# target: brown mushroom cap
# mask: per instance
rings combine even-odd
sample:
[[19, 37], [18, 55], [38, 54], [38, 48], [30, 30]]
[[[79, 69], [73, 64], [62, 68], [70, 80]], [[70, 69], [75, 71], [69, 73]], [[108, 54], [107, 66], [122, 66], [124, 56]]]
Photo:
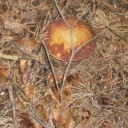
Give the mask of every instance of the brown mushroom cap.
[[[62, 20], [64, 19], [59, 19], [52, 22], [47, 26], [46, 31], [48, 32], [47, 39], [45, 42], [46, 45], [50, 55], [59, 60], [64, 61], [68, 61], [70, 58], [72, 52], [72, 48], [70, 35], [70, 31], [68, 27], [64, 21]], [[74, 47], [75, 50], [79, 47], [84, 43], [85, 43], [89, 40], [95, 36], [95, 33], [87, 22], [83, 21], [80, 20], [76, 22], [77, 19], [75, 17], [69, 16], [65, 18], [71, 27], [73, 26], [72, 32]], [[89, 56], [92, 51], [94, 50], [95, 45], [95, 41], [93, 40], [86, 45], [81, 48], [75, 55], [73, 59], [73, 61], [76, 61], [84, 59], [84, 58]], [[74, 24], [75, 22], [75, 26]]]

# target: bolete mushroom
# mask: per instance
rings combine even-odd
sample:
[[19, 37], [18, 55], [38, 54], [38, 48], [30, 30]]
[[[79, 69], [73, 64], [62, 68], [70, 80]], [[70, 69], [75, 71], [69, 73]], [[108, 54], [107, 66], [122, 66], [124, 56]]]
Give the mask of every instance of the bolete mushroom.
[[[57, 19], [59, 20], [52, 21], [46, 28], [47, 33], [47, 38], [45, 42], [47, 48], [50, 55], [56, 59], [63, 61], [68, 61], [70, 58], [72, 51], [72, 47], [71, 43], [70, 32], [69, 28], [63, 19]], [[81, 20], [75, 21], [78, 19], [72, 16], [67, 16], [66, 19], [69, 25], [73, 28], [72, 31], [72, 35], [73, 39], [74, 47], [75, 50], [82, 45], [87, 42], [95, 36], [95, 33], [91, 27], [87, 22]], [[92, 52], [94, 49], [96, 42], [95, 44], [95, 40], [92, 40], [80, 49], [74, 56], [73, 61], [78, 61], [83, 59], [89, 56]]]

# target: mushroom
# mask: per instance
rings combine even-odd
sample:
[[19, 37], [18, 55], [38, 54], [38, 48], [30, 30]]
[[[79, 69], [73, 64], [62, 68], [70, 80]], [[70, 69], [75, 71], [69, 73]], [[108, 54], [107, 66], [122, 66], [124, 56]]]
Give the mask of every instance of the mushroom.
[[[46, 27], [47, 35], [47, 39], [45, 40], [45, 44], [47, 48], [50, 55], [54, 58], [58, 60], [65, 61], [69, 61], [72, 52], [72, 48], [70, 35], [70, 31], [67, 25], [63, 19], [57, 19], [57, 20], [50, 22], [48, 26]], [[73, 61], [78, 61], [83, 59], [89, 56], [93, 51], [95, 47], [95, 40], [90, 41], [89, 43], [88, 41], [93, 38], [95, 35], [95, 33], [91, 27], [87, 22], [80, 20], [77, 21], [77, 18], [76, 18], [72, 16], [67, 16], [66, 19], [69, 25], [73, 28], [72, 30], [72, 34], [74, 46], [74, 50], [75, 50], [85, 43], [86, 43], [87, 41], [88, 43], [82, 47], [74, 56]]]

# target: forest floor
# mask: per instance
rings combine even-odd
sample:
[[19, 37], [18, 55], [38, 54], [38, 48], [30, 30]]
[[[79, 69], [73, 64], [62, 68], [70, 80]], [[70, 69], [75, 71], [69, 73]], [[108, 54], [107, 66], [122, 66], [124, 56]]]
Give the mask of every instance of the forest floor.
[[[128, 1], [126, 0], [50, 0], [1, 0], [0, 3], [0, 128], [128, 128]], [[76, 17], [81, 20], [89, 22], [96, 34], [96, 42], [95, 51], [88, 57], [78, 62], [72, 62], [67, 64], [57, 60], [51, 56], [49, 56], [49, 52], [42, 42], [45, 42], [47, 33], [45, 31], [46, 26], [52, 21], [68, 15], [71, 15]], [[57, 7], [62, 11], [58, 12]]]

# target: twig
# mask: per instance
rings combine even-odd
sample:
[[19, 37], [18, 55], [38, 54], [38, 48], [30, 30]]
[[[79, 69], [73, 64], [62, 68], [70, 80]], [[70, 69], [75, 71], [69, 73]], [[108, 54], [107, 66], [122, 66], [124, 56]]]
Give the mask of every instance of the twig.
[[75, 50], [74, 54], [75, 54], [83, 47], [92, 41], [96, 39], [100, 36], [106, 32], [106, 29], [100, 33], [86, 42], [85, 42], [79, 47]]
[[14, 55], [9, 55], [1, 53], [0, 54], [0, 58], [11, 60], [18, 61], [19, 57]]
[[128, 13], [125, 13], [125, 14], [114, 11], [109, 7], [107, 7], [111, 12], [117, 15], [122, 16], [128, 16]]
[[[29, 59], [29, 60], [35, 60], [35, 61], [38, 61], [40, 63], [41, 63], [40, 60], [37, 58], [37, 56], [35, 57], [35, 55], [32, 54], [32, 55], [28, 56], [27, 55], [26, 56], [24, 55], [24, 57], [16, 56], [16, 55], [7, 55], [7, 54], [4, 54], [0, 52], [0, 58], [3, 58], [4, 59], [12, 60], [12, 61], [18, 61], [19, 59]], [[24, 54], [26, 54], [24, 53]]]
[[17, 44], [12, 42], [11, 45], [22, 55], [20, 56], [14, 55], [10, 55], [4, 54], [0, 52], [0, 58], [6, 59], [10, 60], [17, 61], [20, 59], [26, 59], [38, 61], [40, 63], [42, 63], [39, 57], [37, 57], [39, 56], [25, 51], [20, 48], [19, 47]]
[[125, 14], [114, 12], [113, 13], [117, 14], [115, 15], [124, 16], [128, 16], [127, 12], [126, 14]]
[[17, 43], [15, 42], [11, 42], [11, 44], [23, 57], [21, 58], [24, 58], [36, 60], [38, 61], [38, 56], [31, 53], [27, 52], [19, 47]]
[[52, 73], [56, 87], [59, 94], [61, 93], [59, 88], [57, 80], [55, 74], [54, 67], [51, 61], [50, 56], [46, 47], [45, 43], [43, 41], [42, 43], [46, 52], [47, 58], [49, 62], [49, 63]]
[[70, 28], [70, 25], [69, 24], [62, 13], [61, 14], [61, 10], [59, 6], [60, 5], [58, 5], [56, 0], [54, 0], [56, 6], [58, 11], [60, 14], [62, 18], [68, 27]]
[[10, 107], [11, 109], [13, 104], [9, 101], [7, 103], [0, 112], [0, 117], [5, 116], [7, 114], [4, 112], [9, 111]]
[[126, 112], [128, 112], [128, 109], [126, 109], [122, 108], [109, 105], [99, 105], [100, 107], [112, 109], [118, 110]]
[[[59, 128], [62, 120], [63, 112], [63, 94], [64, 86], [67, 74], [70, 67], [70, 66], [75, 54], [84, 46], [88, 44], [90, 42], [97, 38], [98, 36], [103, 35], [101, 34], [105, 32], [103, 32], [100, 34], [89, 40], [82, 45], [77, 49], [76, 50], [75, 52], [74, 49], [74, 43], [72, 34], [72, 30], [74, 26], [75, 25], [78, 20], [76, 20], [76, 21], [73, 25], [73, 26], [70, 26], [69, 24], [61, 12], [61, 11], [58, 5], [56, 0], [54, 0], [56, 6], [62, 18], [68, 27], [70, 32], [70, 37], [72, 49], [72, 53], [68, 62], [68, 64], [64, 72], [62, 83], [62, 86], [60, 98], [61, 103], [60, 107], [60, 111], [59, 120], [57, 124], [57, 128]], [[85, 12], [87, 13], [86, 10]], [[82, 17], [81, 15], [80, 17]]]
[[126, 35], [116, 31], [110, 28], [108, 28], [108, 30], [122, 39], [128, 42], [128, 34]]
[[13, 90], [14, 92], [13, 87], [12, 85], [9, 85], [9, 95], [10, 101], [12, 104], [13, 120], [14, 126], [16, 128], [18, 128], [17, 118], [16, 114], [17, 116], [16, 111], [16, 106], [14, 98], [14, 97], [13, 93], [14, 94]]
[[106, 30], [102, 32], [93, 38], [89, 40], [82, 45], [73, 52], [75, 53], [71, 55], [70, 59], [66, 68], [64, 74], [62, 85], [61, 96], [61, 106], [60, 115], [60, 119], [59, 119], [57, 127], [59, 127], [60, 126], [63, 113], [62, 109], [63, 111], [63, 91], [66, 78], [68, 70], [71, 64], [73, 58], [76, 53], [83, 47], [92, 41], [96, 39], [104, 33], [105, 33]]
[[9, 94], [10, 102], [12, 103], [12, 107], [13, 119], [14, 126], [15, 128], [19, 128], [18, 125], [17, 119], [16, 106], [14, 95], [14, 87], [16, 84], [16, 79], [15, 75], [16, 77], [15, 71], [15, 67], [16, 61], [14, 61], [13, 68], [13, 86], [12, 84], [10, 85], [9, 86]]
[[60, 101], [61, 105], [60, 106], [60, 110], [59, 119], [57, 123], [57, 128], [59, 128], [62, 121], [63, 111], [63, 94], [64, 86], [67, 74], [69, 68], [71, 64], [72, 60], [74, 56], [74, 47], [73, 36], [72, 31], [73, 27], [71, 27], [61, 12], [61, 11], [58, 5], [56, 0], [54, 0], [56, 6], [62, 18], [68, 27], [70, 32], [71, 45], [72, 49], [72, 53], [69, 60], [68, 64], [64, 72], [62, 83], [62, 87], [60, 95]]

